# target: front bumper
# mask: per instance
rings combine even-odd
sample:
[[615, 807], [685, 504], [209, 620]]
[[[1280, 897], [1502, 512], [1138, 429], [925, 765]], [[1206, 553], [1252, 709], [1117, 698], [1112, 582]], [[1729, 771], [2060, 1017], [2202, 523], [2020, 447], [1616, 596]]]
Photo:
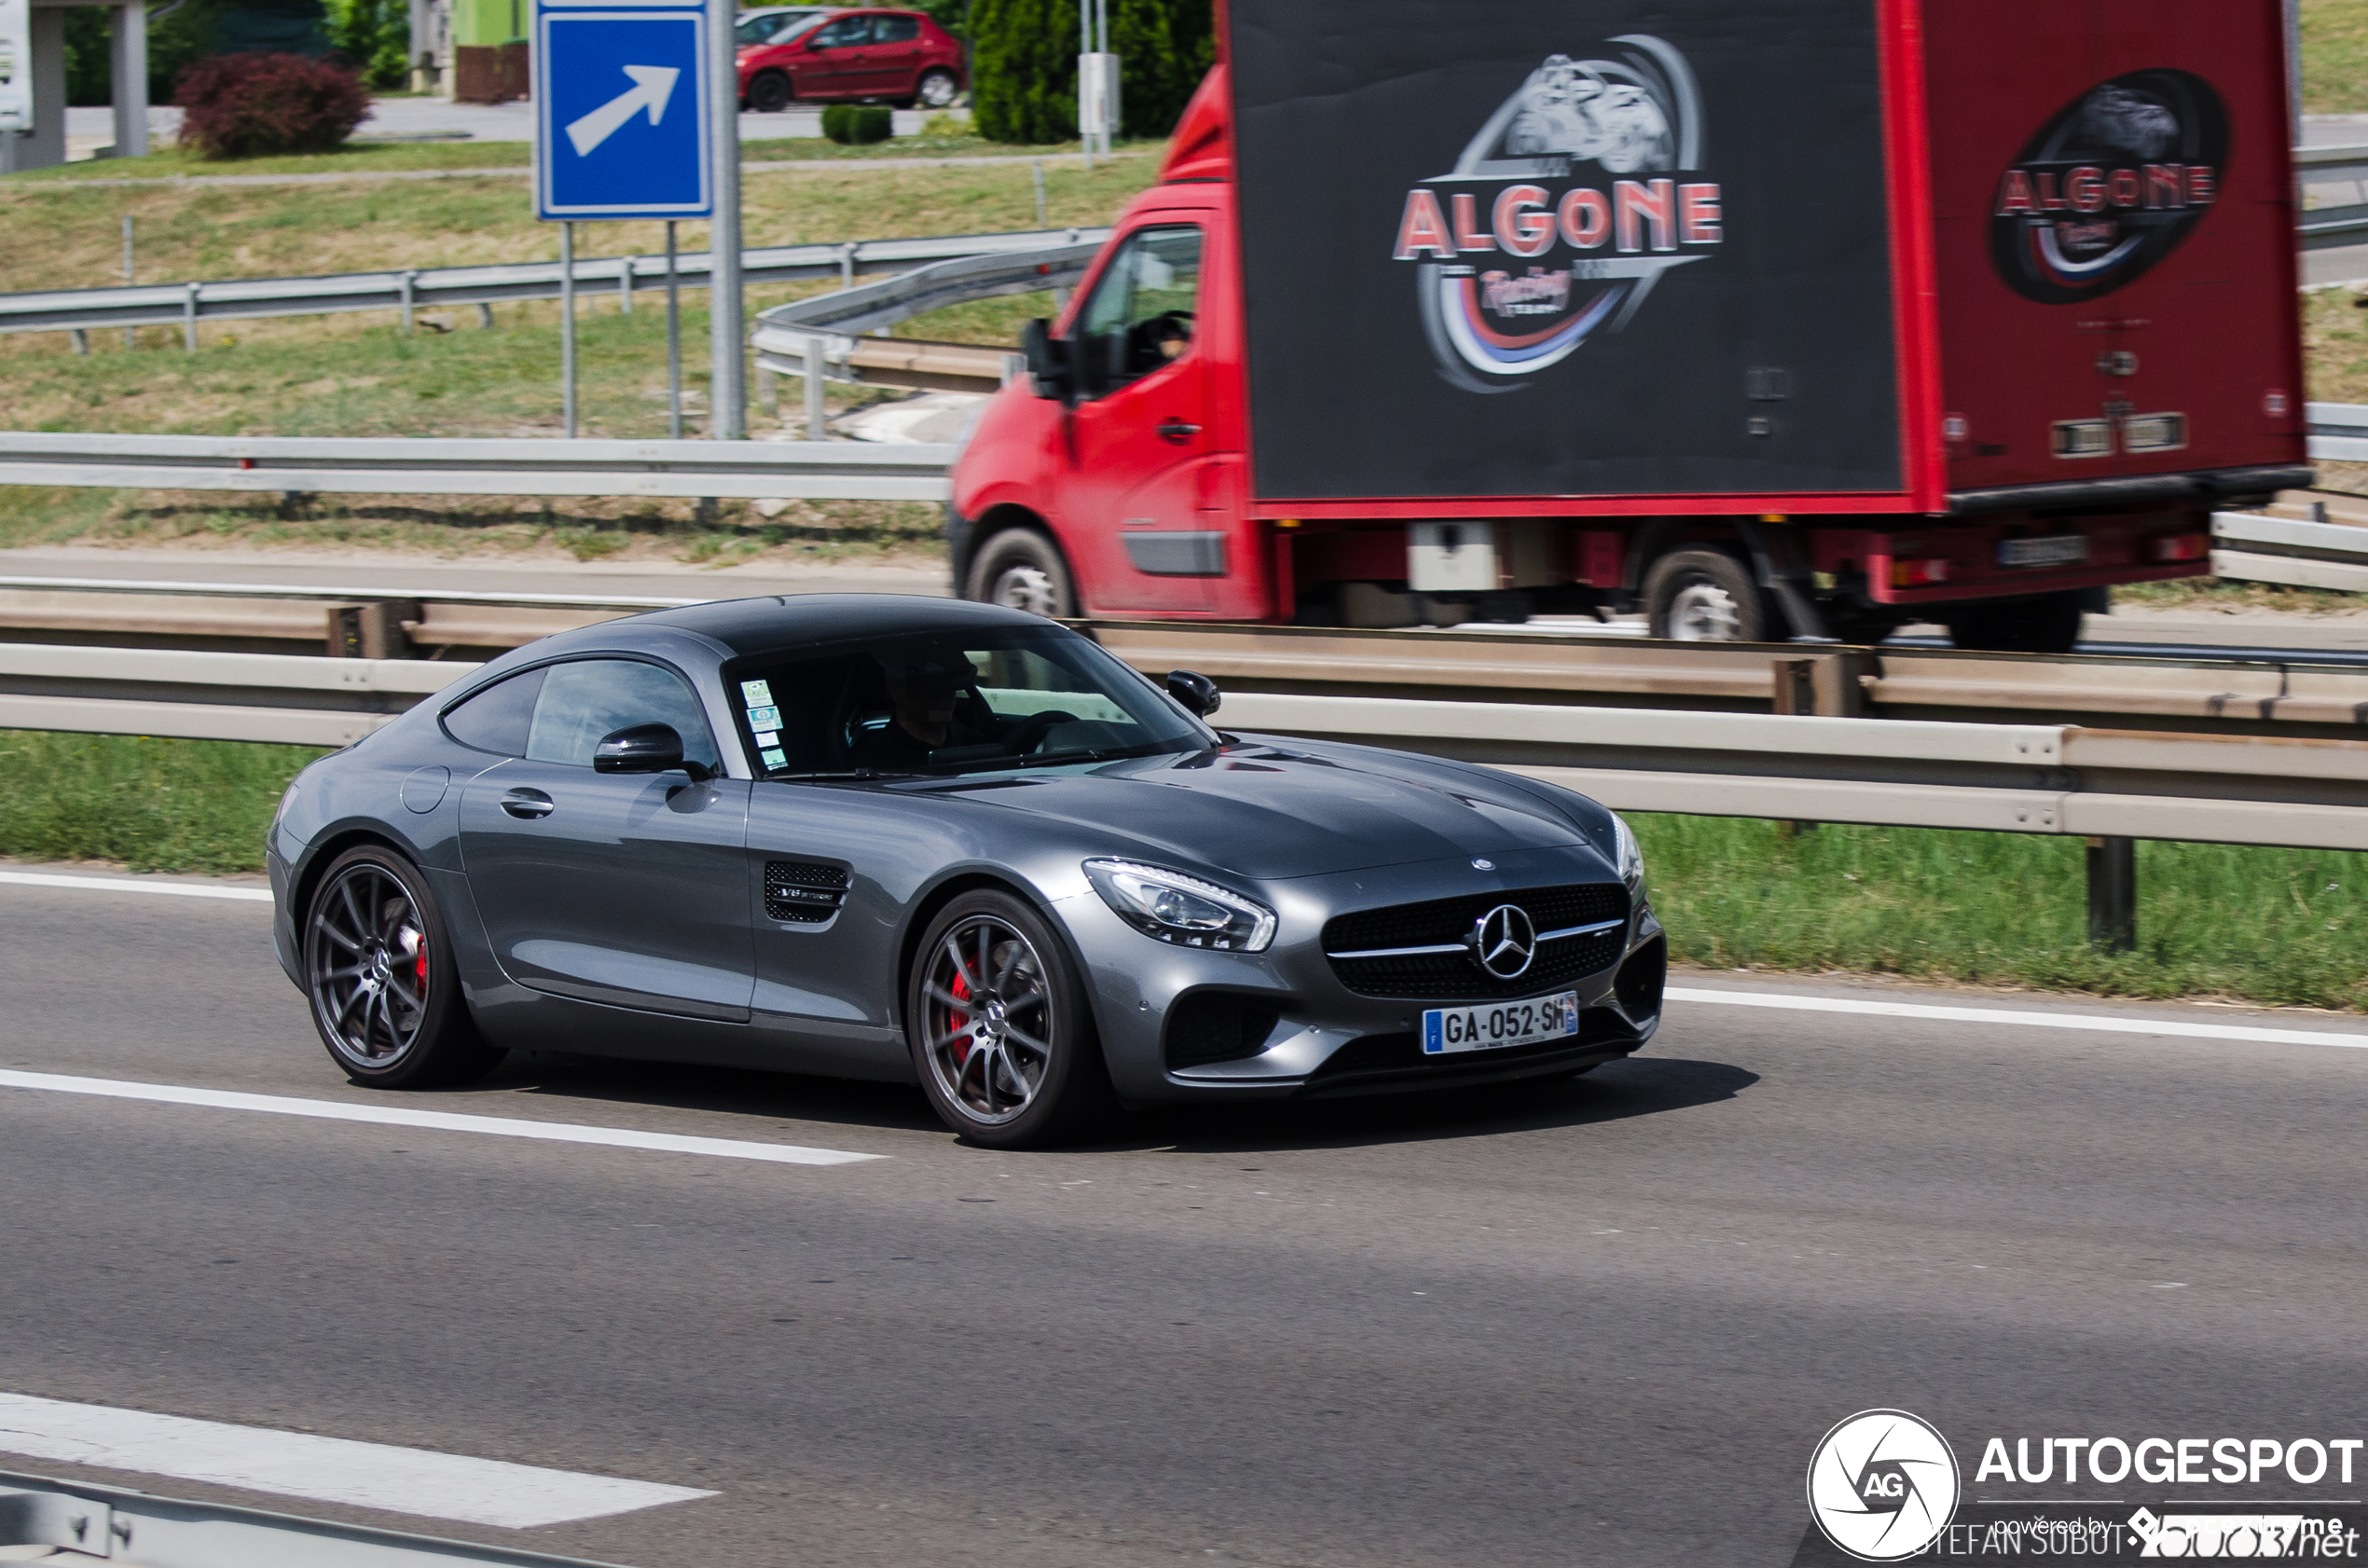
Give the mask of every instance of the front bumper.
[[[1084, 958], [1108, 1066], [1122, 1099], [1133, 1105], [1246, 1098], [1314, 1097], [1410, 1091], [1573, 1072], [1631, 1053], [1649, 1040], [1659, 1023], [1666, 942], [1645, 899], [1635, 899], [1616, 959], [1575, 980], [1539, 987], [1536, 996], [1575, 990], [1582, 1014], [1577, 1037], [1524, 1047], [1427, 1056], [1419, 1048], [1420, 1015], [1432, 1007], [1494, 1006], [1522, 998], [1379, 997], [1352, 993], [1335, 975], [1319, 941], [1324, 923], [1335, 914], [1471, 892], [1476, 879], [1467, 860], [1246, 887], [1274, 903], [1280, 922], [1270, 951], [1255, 955], [1177, 948], [1154, 941], [1123, 923], [1091, 892], [1062, 901], [1061, 910]], [[1543, 850], [1498, 856], [1494, 877], [1503, 890], [1602, 880], [1602, 867], [1574, 851]], [[1249, 1034], [1230, 1059], [1179, 1062], [1174, 1033], [1189, 1015], [1231, 1007]]]

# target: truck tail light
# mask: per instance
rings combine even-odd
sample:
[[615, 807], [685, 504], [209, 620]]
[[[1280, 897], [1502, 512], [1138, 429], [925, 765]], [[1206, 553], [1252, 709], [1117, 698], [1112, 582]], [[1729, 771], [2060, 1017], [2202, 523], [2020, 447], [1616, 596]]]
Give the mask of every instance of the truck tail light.
[[2159, 537], [2151, 542], [2150, 550], [2153, 559], [2160, 563], [2171, 563], [2196, 560], [2207, 557], [2210, 550], [2210, 538], [2208, 534], [2194, 533], [2181, 535]]
[[1908, 560], [1893, 560], [1890, 572], [1891, 585], [1894, 588], [1909, 588], [1947, 583], [1951, 562], [1944, 557]]
[[2110, 456], [2113, 449], [2113, 427], [2109, 420], [2060, 420], [2051, 425], [2051, 450], [2058, 459], [2078, 459]]
[[2122, 438], [2124, 448], [2130, 452], [2181, 449], [2187, 445], [2186, 420], [2184, 414], [2175, 413], [2130, 416], [2122, 421]]

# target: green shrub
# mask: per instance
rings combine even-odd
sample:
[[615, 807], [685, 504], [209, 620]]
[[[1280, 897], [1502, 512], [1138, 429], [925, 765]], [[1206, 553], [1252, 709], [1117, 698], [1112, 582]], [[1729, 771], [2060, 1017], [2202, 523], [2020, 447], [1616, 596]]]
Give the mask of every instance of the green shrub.
[[825, 106], [821, 118], [822, 130], [828, 140], [844, 144], [868, 144], [886, 141], [893, 135], [892, 111], [885, 106], [838, 103]]

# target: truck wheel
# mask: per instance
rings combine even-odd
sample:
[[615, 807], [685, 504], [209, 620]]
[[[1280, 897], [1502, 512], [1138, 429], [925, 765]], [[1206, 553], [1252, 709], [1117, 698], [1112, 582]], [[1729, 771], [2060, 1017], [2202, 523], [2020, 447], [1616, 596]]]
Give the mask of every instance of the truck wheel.
[[1051, 618], [1064, 618], [1077, 614], [1076, 602], [1069, 571], [1057, 547], [1049, 538], [1032, 529], [1013, 528], [992, 536], [975, 556], [964, 598], [999, 605]]
[[1765, 598], [1743, 564], [1725, 552], [1708, 547], [1675, 551], [1656, 559], [1645, 577], [1645, 591], [1649, 636], [1665, 640], [1755, 642], [1767, 640], [1775, 620]]
[[2085, 613], [2100, 607], [2095, 590], [2071, 590], [2003, 606], [1968, 606], [1953, 608], [1940, 617], [1957, 649], [2038, 653], [2070, 653], [2079, 641]]

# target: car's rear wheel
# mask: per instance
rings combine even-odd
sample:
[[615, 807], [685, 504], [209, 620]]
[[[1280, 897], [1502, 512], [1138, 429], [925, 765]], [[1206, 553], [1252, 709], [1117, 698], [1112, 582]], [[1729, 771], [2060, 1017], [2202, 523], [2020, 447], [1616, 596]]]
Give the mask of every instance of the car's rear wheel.
[[1034, 529], [1008, 529], [991, 537], [978, 552], [972, 566], [965, 597], [1052, 618], [1070, 617], [1078, 612], [1069, 571], [1053, 543]]
[[2109, 608], [2095, 590], [2081, 589], [2061, 592], [2004, 606], [1969, 605], [1950, 608], [1940, 617], [1950, 632], [1952, 644], [1958, 649], [2041, 653], [2071, 653], [2080, 640], [2086, 613]]
[[906, 1032], [925, 1093], [942, 1121], [962, 1136], [991, 1148], [1018, 1148], [1076, 1136], [1107, 1116], [1113, 1097], [1083, 986], [1065, 945], [1036, 911], [1011, 894], [983, 889], [956, 898], [931, 923], [916, 954], [906, 983]]
[[322, 875], [305, 911], [303, 932], [304, 965], [313, 1021], [334, 1061], [357, 1083], [384, 1088], [414, 1088], [464, 1081], [488, 1072], [504, 1054], [478, 1033], [461, 991], [447, 928], [420, 867], [392, 849], [373, 845], [348, 849]]
[[747, 95], [749, 107], [757, 112], [775, 113], [787, 109], [794, 100], [793, 88], [787, 76], [776, 70], [758, 74], [750, 82]]
[[910, 105], [930, 110], [943, 110], [952, 105], [959, 92], [958, 82], [952, 72], [940, 68], [934, 68], [924, 73], [917, 82], [915, 96]]

